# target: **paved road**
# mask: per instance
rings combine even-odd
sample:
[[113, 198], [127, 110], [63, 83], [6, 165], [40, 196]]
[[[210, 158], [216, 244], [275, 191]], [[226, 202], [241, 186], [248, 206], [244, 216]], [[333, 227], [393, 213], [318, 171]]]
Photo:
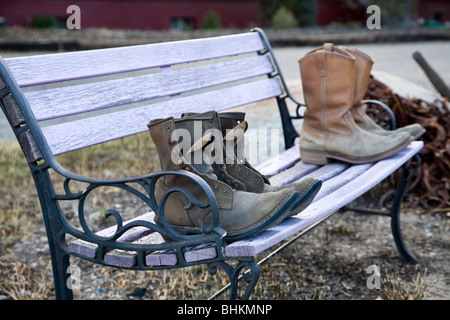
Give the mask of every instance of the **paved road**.
[[[366, 52], [374, 58], [375, 62], [373, 68], [374, 71], [381, 71], [393, 74], [409, 80], [419, 85], [428, 89], [435, 90], [421, 69], [412, 57], [413, 52], [418, 50], [439, 73], [446, 83], [450, 85], [450, 63], [449, 59], [450, 45], [450, 41], [434, 41], [432, 42], [398, 43], [378, 44], [360, 44], [356, 45], [357, 48]], [[287, 47], [285, 48], [275, 48], [274, 51], [283, 73], [286, 79], [299, 79], [298, 59], [314, 47]], [[0, 114], [0, 140], [14, 139], [13, 133], [9, 127], [3, 114]], [[25, 55], [22, 53], [15, 53], [11, 52], [5, 53], [0, 52], [3, 57], [8, 57], [20, 55]]]

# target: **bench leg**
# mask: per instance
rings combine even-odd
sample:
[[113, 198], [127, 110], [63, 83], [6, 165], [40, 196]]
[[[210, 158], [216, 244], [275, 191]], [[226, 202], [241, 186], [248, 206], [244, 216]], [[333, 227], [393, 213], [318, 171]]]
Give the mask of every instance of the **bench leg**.
[[59, 254], [52, 258], [52, 265], [54, 281], [55, 291], [55, 295], [57, 300], [73, 300], [73, 291], [69, 287], [68, 283], [70, 277], [69, 272], [70, 261], [70, 256], [66, 255]]
[[406, 173], [407, 171], [406, 164], [402, 166], [402, 171], [400, 180], [396, 192], [393, 204], [391, 211], [391, 227], [395, 243], [400, 254], [406, 261], [419, 263], [419, 259], [408, 249], [403, 239], [401, 228], [400, 218], [401, 204], [405, 194], [406, 189], [410, 183], [415, 173], [419, 167], [421, 162], [419, 155], [415, 155], [415, 163], [413, 163], [413, 169], [407, 177]]
[[[260, 275], [260, 268], [258, 264], [251, 258], [248, 260], [244, 260], [239, 262], [236, 266], [232, 266], [226, 262], [221, 262], [213, 263], [209, 265], [209, 273], [213, 275], [217, 273], [217, 267], [219, 267], [226, 272], [227, 275], [230, 280], [230, 284], [218, 292], [210, 298], [211, 300], [216, 298], [227, 290], [231, 288], [230, 296], [229, 300], [236, 300], [239, 282], [242, 279], [247, 282], [247, 288], [242, 296], [242, 300], [248, 299], [259, 279]], [[250, 269], [240, 275], [241, 271], [246, 268]]]
[[73, 300], [73, 292], [69, 284], [70, 272], [69, 274], [70, 261], [70, 257], [60, 246], [60, 240], [57, 232], [55, 236], [55, 234], [51, 232], [55, 228], [61, 229], [60, 227], [54, 224], [51, 224], [45, 213], [44, 215], [44, 219], [46, 226], [48, 238], [49, 249], [52, 263], [52, 267], [55, 291], [55, 296], [56, 300]]
[[37, 186], [44, 186], [42, 187], [38, 187], [38, 192], [42, 208], [44, 221], [47, 233], [47, 236], [52, 266], [56, 300], [73, 300], [73, 291], [69, 287], [68, 283], [70, 276], [69, 271], [70, 261], [70, 257], [64, 249], [62, 244], [63, 240], [63, 226], [59, 220], [58, 215], [62, 216], [63, 214], [57, 202], [52, 199], [52, 192], [42, 192], [42, 190], [46, 190], [45, 186], [51, 185], [49, 171], [42, 172], [37, 169], [33, 174]]

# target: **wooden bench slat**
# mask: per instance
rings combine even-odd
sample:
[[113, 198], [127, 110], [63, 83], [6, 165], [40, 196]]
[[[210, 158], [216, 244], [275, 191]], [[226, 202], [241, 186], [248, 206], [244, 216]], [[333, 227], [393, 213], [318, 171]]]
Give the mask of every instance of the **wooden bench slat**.
[[258, 33], [254, 32], [240, 34], [223, 36], [213, 38], [178, 41], [144, 45], [64, 53], [5, 59], [8, 66], [18, 83], [22, 87], [98, 76], [139, 70], [177, 64], [242, 54], [262, 50], [264, 46]]
[[276, 175], [269, 179], [272, 185], [280, 186], [297, 181], [304, 178], [309, 177], [315, 178], [324, 181], [328, 180], [334, 177], [342, 172], [347, 169], [349, 165], [341, 162], [331, 163], [324, 166], [319, 166], [310, 164], [306, 164], [300, 161], [295, 164], [295, 165]]
[[337, 162], [333, 163], [330, 163], [325, 166], [321, 166], [317, 168], [318, 169], [304, 176], [303, 178], [310, 177], [318, 179], [325, 181], [337, 175], [342, 172], [346, 169], [348, 168], [349, 164], [341, 162]]
[[[105, 255], [105, 263], [113, 266], [130, 268], [137, 263], [137, 256], [136, 252], [133, 252], [121, 250], [112, 250]], [[198, 246], [187, 248], [183, 258], [188, 262], [193, 262], [206, 260], [215, 258], [217, 255], [216, 247], [211, 244], [203, 244]], [[145, 262], [147, 266], [172, 266], [177, 264], [177, 256], [174, 250], [167, 250], [165, 251], [153, 252], [146, 255]], [[164, 242], [159, 234], [156, 233], [149, 235], [135, 241], [132, 243], [139, 244], [156, 244]]]
[[[116, 249], [118, 250], [113, 250], [105, 254], [104, 260], [107, 264], [118, 267], [125, 267], [130, 268], [137, 264], [137, 253], [132, 251], [126, 251]], [[188, 262], [202, 261], [203, 260], [211, 259], [217, 256], [217, 252], [215, 247], [208, 243], [196, 246], [185, 248], [184, 259]], [[178, 264], [178, 258], [174, 250], [166, 250], [162, 251], [152, 252], [145, 256], [145, 264], [148, 266], [152, 266], [156, 267], [161, 266], [172, 266]], [[141, 245], [146, 244], [159, 244], [165, 242], [159, 233], [152, 233], [136, 240], [130, 243]]]
[[354, 165], [349, 167], [344, 171], [333, 177], [327, 180], [323, 181], [322, 186], [320, 190], [313, 200], [317, 201], [341, 188], [351, 181], [357, 179], [360, 175], [364, 173], [372, 167], [374, 163], [366, 163], [364, 164]]
[[264, 75], [273, 72], [273, 67], [268, 56], [264, 55], [211, 64], [198, 67], [133, 77], [43, 90], [27, 92], [25, 96], [37, 120], [45, 120], [91, 111], [144, 101], [166, 96], [176, 95], [181, 93]]
[[181, 113], [196, 110], [196, 112], [205, 112], [211, 110], [219, 111], [274, 97], [281, 94], [282, 90], [277, 79], [273, 78], [253, 82], [196, 95], [136, 108], [55, 125], [42, 128], [44, 134], [54, 155], [60, 154], [104, 142], [120, 138], [148, 130], [147, 125], [151, 119], [168, 117], [172, 115], [176, 117], [181, 115]]
[[[108, 264], [114, 266], [121, 267], [125, 267], [129, 268], [137, 264], [137, 256], [136, 252], [131, 252], [123, 250], [116, 249], [112, 250], [105, 254], [104, 261]], [[158, 244], [164, 242], [160, 234], [155, 232], [155, 233], [150, 234], [131, 242], [132, 243], [141, 245], [142, 244]]]
[[299, 146], [294, 146], [278, 155], [271, 158], [256, 166], [255, 167], [259, 172], [268, 177], [270, 177], [290, 167], [300, 159], [300, 153]]
[[[193, 262], [206, 260], [211, 259], [216, 257], [217, 255], [216, 247], [210, 243], [206, 243], [197, 246], [185, 248], [184, 259], [188, 262]], [[158, 252], [152, 253], [147, 255], [145, 259], [146, 265], [151, 266], [167, 266], [174, 265], [178, 262], [177, 259], [177, 255], [171, 251], [167, 251], [165, 252]]]
[[298, 215], [284, 220], [279, 224], [253, 237], [235, 242], [229, 245], [225, 249], [225, 254], [230, 257], [247, 256], [254, 256], [298, 232], [329, 216], [347, 203], [362, 195], [383, 180], [407, 161], [423, 147], [423, 141], [413, 141], [408, 147], [387, 159], [377, 162], [366, 171], [334, 192], [314, 202]]
[[[129, 230], [120, 237], [117, 241], [142, 245], [143, 244], [159, 244], [165, 242], [160, 234], [144, 227], [136, 227]], [[136, 252], [115, 249], [107, 252], [104, 258], [105, 263], [113, 266], [130, 268], [137, 263], [137, 256]], [[213, 258], [217, 255], [216, 248], [210, 243], [206, 243], [198, 246], [186, 248], [185, 257], [187, 262], [199, 261]], [[175, 265], [177, 262], [177, 255], [171, 250], [153, 252], [147, 255], [145, 259], [147, 265], [154, 266]], [[73, 241], [69, 242], [68, 247], [69, 252], [92, 259], [96, 257], [97, 251], [97, 245], [78, 239]], [[155, 212], [150, 212], [124, 222], [124, 225], [137, 220], [142, 220], [152, 222], [154, 221]], [[97, 232], [97, 235], [107, 237], [113, 235], [116, 229], [116, 225]]]
[[[277, 186], [283, 185], [295, 181], [312, 172], [317, 169], [318, 166], [310, 164], [302, 163], [304, 162], [300, 161], [293, 166], [281, 172], [274, 176], [269, 179], [272, 185]], [[299, 146], [296, 147], [299, 148]]]
[[[95, 257], [97, 246], [93, 244], [80, 239], [69, 242], [68, 247], [69, 251], [86, 257], [93, 258]], [[141, 238], [151, 232], [148, 228], [142, 227], [136, 227], [124, 233], [117, 241], [124, 242], [131, 242]], [[124, 226], [129, 223], [138, 220], [142, 220], [150, 222], [153, 222], [154, 217], [154, 213], [150, 212], [126, 221], [124, 222]], [[101, 236], [106, 237], [112, 236], [116, 230], [116, 225], [97, 232], [97, 235]]]

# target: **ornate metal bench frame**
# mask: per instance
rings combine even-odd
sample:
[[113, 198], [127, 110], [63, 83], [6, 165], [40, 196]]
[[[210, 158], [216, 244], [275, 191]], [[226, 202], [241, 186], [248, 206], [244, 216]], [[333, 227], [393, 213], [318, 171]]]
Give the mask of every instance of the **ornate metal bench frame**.
[[[214, 297], [231, 287], [230, 298], [236, 299], [239, 279], [244, 278], [248, 285], [242, 298], [248, 298], [257, 282], [260, 274], [260, 265], [322, 221], [301, 232], [297, 236], [280, 247], [261, 261], [256, 262], [253, 257], [231, 258], [224, 255], [224, 230], [218, 225], [218, 210], [216, 201], [210, 188], [200, 177], [185, 171], [162, 171], [135, 178], [114, 180], [88, 178], [70, 172], [61, 166], [53, 155], [39, 126], [19, 86], [11, 74], [4, 60], [0, 58], [0, 99], [2, 108], [26, 157], [36, 185], [46, 227], [52, 264], [57, 299], [73, 299], [73, 294], [67, 285], [70, 275], [68, 271], [70, 255], [78, 255], [68, 251], [67, 235], [89, 242], [97, 246], [93, 258], [79, 257], [100, 265], [111, 266], [103, 260], [107, 251], [114, 249], [137, 252], [137, 263], [127, 269], [138, 270], [156, 270], [178, 268], [201, 264], [208, 264], [211, 275], [215, 273], [218, 267], [224, 270], [230, 279], [231, 284], [220, 291]], [[119, 188], [132, 194], [142, 201], [161, 218], [162, 226], [143, 220], [138, 220], [125, 224], [119, 212], [112, 209], [106, 210], [105, 215], [114, 217], [117, 229], [111, 236], [101, 236], [91, 230], [86, 222], [84, 208], [85, 201], [91, 192], [102, 186]], [[213, 212], [213, 218], [210, 225], [203, 225], [203, 234], [188, 236], [180, 235], [168, 225], [164, 217], [164, 204], [169, 194], [176, 191], [184, 193], [193, 205], [201, 207], [210, 206]], [[296, 101], [290, 94], [267, 37], [261, 29], [254, 29], [262, 38], [265, 49], [258, 54], [269, 54], [276, 71], [270, 76], [279, 78], [286, 94], [276, 98], [283, 126], [286, 149], [294, 145], [294, 140], [299, 136], [293, 125], [291, 120], [301, 119], [300, 110], [304, 105]], [[400, 228], [400, 206], [405, 190], [420, 162], [420, 158], [416, 155], [414, 170], [408, 175], [404, 166], [391, 212], [392, 229], [396, 244], [402, 257], [408, 260], [417, 261], [416, 257], [410, 252], [404, 243]], [[181, 175], [193, 180], [203, 189], [208, 199], [208, 203], [202, 203], [195, 198], [182, 186], [170, 188], [163, 197], [161, 205], [156, 204], [154, 193], [155, 182], [161, 177], [168, 174]], [[173, 241], [160, 244], [135, 244], [116, 241], [127, 231], [138, 226], [144, 227], [160, 233]], [[215, 244], [217, 253], [216, 257], [200, 261], [187, 261], [183, 253], [190, 247], [209, 242]], [[175, 250], [178, 262], [170, 266], [150, 266], [145, 263], [145, 257], [148, 253], [163, 250]], [[82, 231], [72, 226], [64, 216], [60, 202], [77, 200], [79, 220]], [[49, 173], [50, 168], [63, 178], [63, 193], [57, 193]], [[88, 186], [81, 192], [75, 192], [70, 189], [73, 181], [83, 182]], [[297, 106], [296, 114], [290, 116], [285, 99], [293, 101]], [[395, 128], [395, 117], [391, 116], [392, 127]], [[133, 188], [132, 183], [137, 183], [142, 189]], [[228, 260], [238, 260], [238, 264], [230, 264]]]

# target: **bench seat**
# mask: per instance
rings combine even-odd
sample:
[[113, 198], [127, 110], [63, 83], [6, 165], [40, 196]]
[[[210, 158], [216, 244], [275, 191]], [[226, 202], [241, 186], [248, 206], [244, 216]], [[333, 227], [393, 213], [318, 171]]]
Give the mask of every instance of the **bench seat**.
[[[309, 228], [329, 217], [335, 212], [363, 194], [379, 183], [400, 167], [420, 150], [423, 146], [423, 141], [414, 141], [405, 149], [387, 159], [376, 162], [357, 165], [351, 165], [340, 162], [336, 162], [321, 166], [306, 164], [300, 161], [300, 155], [298, 146], [294, 146], [279, 155], [257, 166], [258, 170], [270, 178], [272, 185], [283, 185], [310, 176], [324, 181], [322, 187], [310, 206], [298, 215], [286, 219], [277, 225], [250, 238], [236, 241], [225, 246], [225, 257], [252, 257], [267, 250], [293, 235]], [[156, 232], [149, 234], [149, 229], [138, 227], [128, 231], [117, 241], [141, 243], [160, 243], [165, 240]], [[113, 266], [131, 268], [136, 262], [136, 253], [119, 250], [112, 250], [105, 255], [105, 262]], [[187, 262], [207, 260], [215, 257], [217, 253], [213, 244], [205, 244], [189, 248], [185, 251], [185, 258]], [[169, 250], [165, 252], [152, 253], [146, 256], [146, 262], [148, 266], [176, 265], [177, 259], [176, 255]], [[94, 259], [96, 251], [94, 246], [82, 240], [75, 240], [69, 244], [69, 251], [74, 254]], [[155, 213], [151, 212], [129, 221], [140, 219], [152, 222]], [[99, 232], [99, 235], [106, 236], [114, 232], [115, 226]]]

